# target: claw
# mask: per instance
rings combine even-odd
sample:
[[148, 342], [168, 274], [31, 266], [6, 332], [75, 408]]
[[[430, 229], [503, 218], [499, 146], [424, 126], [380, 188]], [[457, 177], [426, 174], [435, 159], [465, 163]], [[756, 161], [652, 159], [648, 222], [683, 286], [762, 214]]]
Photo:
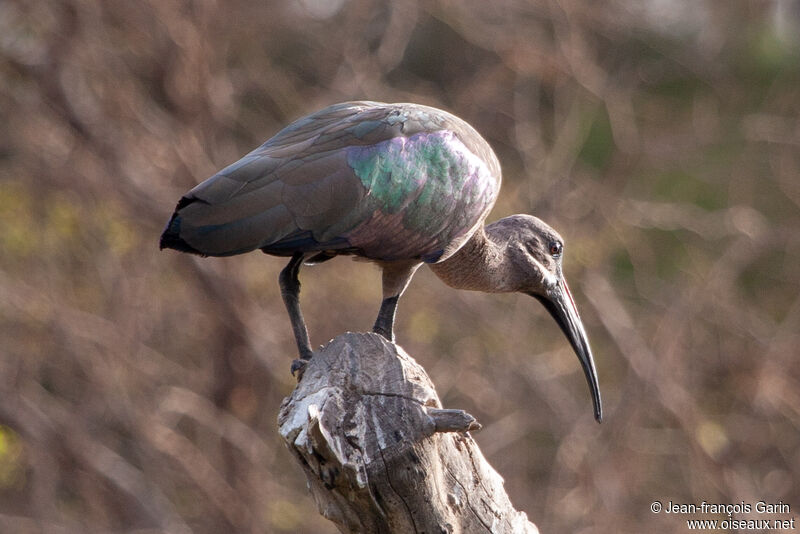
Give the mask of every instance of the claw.
[[305, 359], [296, 359], [292, 361], [291, 368], [291, 374], [296, 377], [298, 383], [300, 381], [304, 374], [306, 368], [308, 364], [309, 360]]

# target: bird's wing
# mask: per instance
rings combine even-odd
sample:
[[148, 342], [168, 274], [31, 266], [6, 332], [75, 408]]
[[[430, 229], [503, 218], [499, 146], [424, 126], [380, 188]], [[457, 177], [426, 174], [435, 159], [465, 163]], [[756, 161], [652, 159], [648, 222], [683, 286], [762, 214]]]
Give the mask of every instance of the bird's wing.
[[[478, 156], [458, 138], [469, 136], [468, 143], [476, 144], [470, 127], [461, 120], [432, 108], [364, 102], [337, 104], [290, 124], [257, 149], [197, 186], [182, 198], [162, 238], [162, 245], [208, 255], [232, 255], [259, 248], [272, 253], [291, 253], [298, 250], [356, 249], [372, 258], [383, 249], [386, 259], [409, 253], [386, 241], [388, 231], [400, 241], [399, 231], [406, 230], [406, 248], [428, 252], [454, 230], [448, 226], [464, 225], [451, 205], [461, 197], [485, 212], [493, 203], [499, 183], [482, 176], [490, 172]], [[459, 171], [479, 169], [484, 171], [472, 185], [446, 182]], [[425, 229], [426, 205], [435, 208], [438, 202], [439, 217], [428, 217], [430, 225]], [[450, 198], [443, 201], [441, 197], [456, 187], [467, 187]], [[460, 165], [463, 169], [442, 166]]]

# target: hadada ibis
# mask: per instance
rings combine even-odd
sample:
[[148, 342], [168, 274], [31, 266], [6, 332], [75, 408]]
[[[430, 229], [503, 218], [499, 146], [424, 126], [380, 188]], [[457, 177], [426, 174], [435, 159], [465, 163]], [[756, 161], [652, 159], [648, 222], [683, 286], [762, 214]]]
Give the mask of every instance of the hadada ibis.
[[349, 102], [337, 104], [295, 121], [253, 151], [190, 190], [180, 200], [160, 239], [160, 247], [208, 256], [230, 256], [259, 249], [267, 254], [292, 258], [279, 275], [282, 296], [287, 308], [302, 362], [312, 357], [311, 344], [300, 308], [298, 272], [302, 264], [320, 263], [338, 255], [356, 255], [373, 261], [382, 267], [383, 299], [373, 330], [393, 342], [393, 326], [397, 304], [415, 271], [425, 262], [450, 287], [488, 292], [521, 292], [536, 298], [555, 319], [578, 356], [590, 388], [596, 421], [602, 421], [601, 400], [592, 353], [579, 314], [562, 272], [563, 238], [543, 221], [531, 215], [514, 215], [484, 226], [484, 221], [498, 196], [501, 180], [500, 164], [491, 147], [472, 126], [450, 113], [424, 105]]

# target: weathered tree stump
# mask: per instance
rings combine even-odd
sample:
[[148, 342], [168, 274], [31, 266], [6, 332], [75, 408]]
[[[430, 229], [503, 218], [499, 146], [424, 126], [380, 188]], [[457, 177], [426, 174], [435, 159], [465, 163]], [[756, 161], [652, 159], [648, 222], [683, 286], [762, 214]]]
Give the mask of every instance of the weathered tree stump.
[[314, 355], [293, 393], [283, 401], [279, 416], [280, 433], [305, 471], [310, 490], [321, 514], [335, 523], [342, 533], [539, 533], [525, 514], [514, 509], [503, 487], [503, 480], [486, 461], [468, 431], [481, 428], [472, 416], [460, 410], [444, 410], [424, 369], [400, 348], [376, 334], [347, 333], [337, 337]]

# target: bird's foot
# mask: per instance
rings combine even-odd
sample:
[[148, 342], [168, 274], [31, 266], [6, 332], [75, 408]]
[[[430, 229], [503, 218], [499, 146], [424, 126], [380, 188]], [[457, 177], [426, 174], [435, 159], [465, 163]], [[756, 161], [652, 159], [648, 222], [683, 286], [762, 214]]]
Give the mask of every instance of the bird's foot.
[[293, 359], [290, 370], [292, 375], [295, 376], [298, 382], [302, 379], [303, 375], [308, 364], [310, 358], [302, 358], [298, 359]]

